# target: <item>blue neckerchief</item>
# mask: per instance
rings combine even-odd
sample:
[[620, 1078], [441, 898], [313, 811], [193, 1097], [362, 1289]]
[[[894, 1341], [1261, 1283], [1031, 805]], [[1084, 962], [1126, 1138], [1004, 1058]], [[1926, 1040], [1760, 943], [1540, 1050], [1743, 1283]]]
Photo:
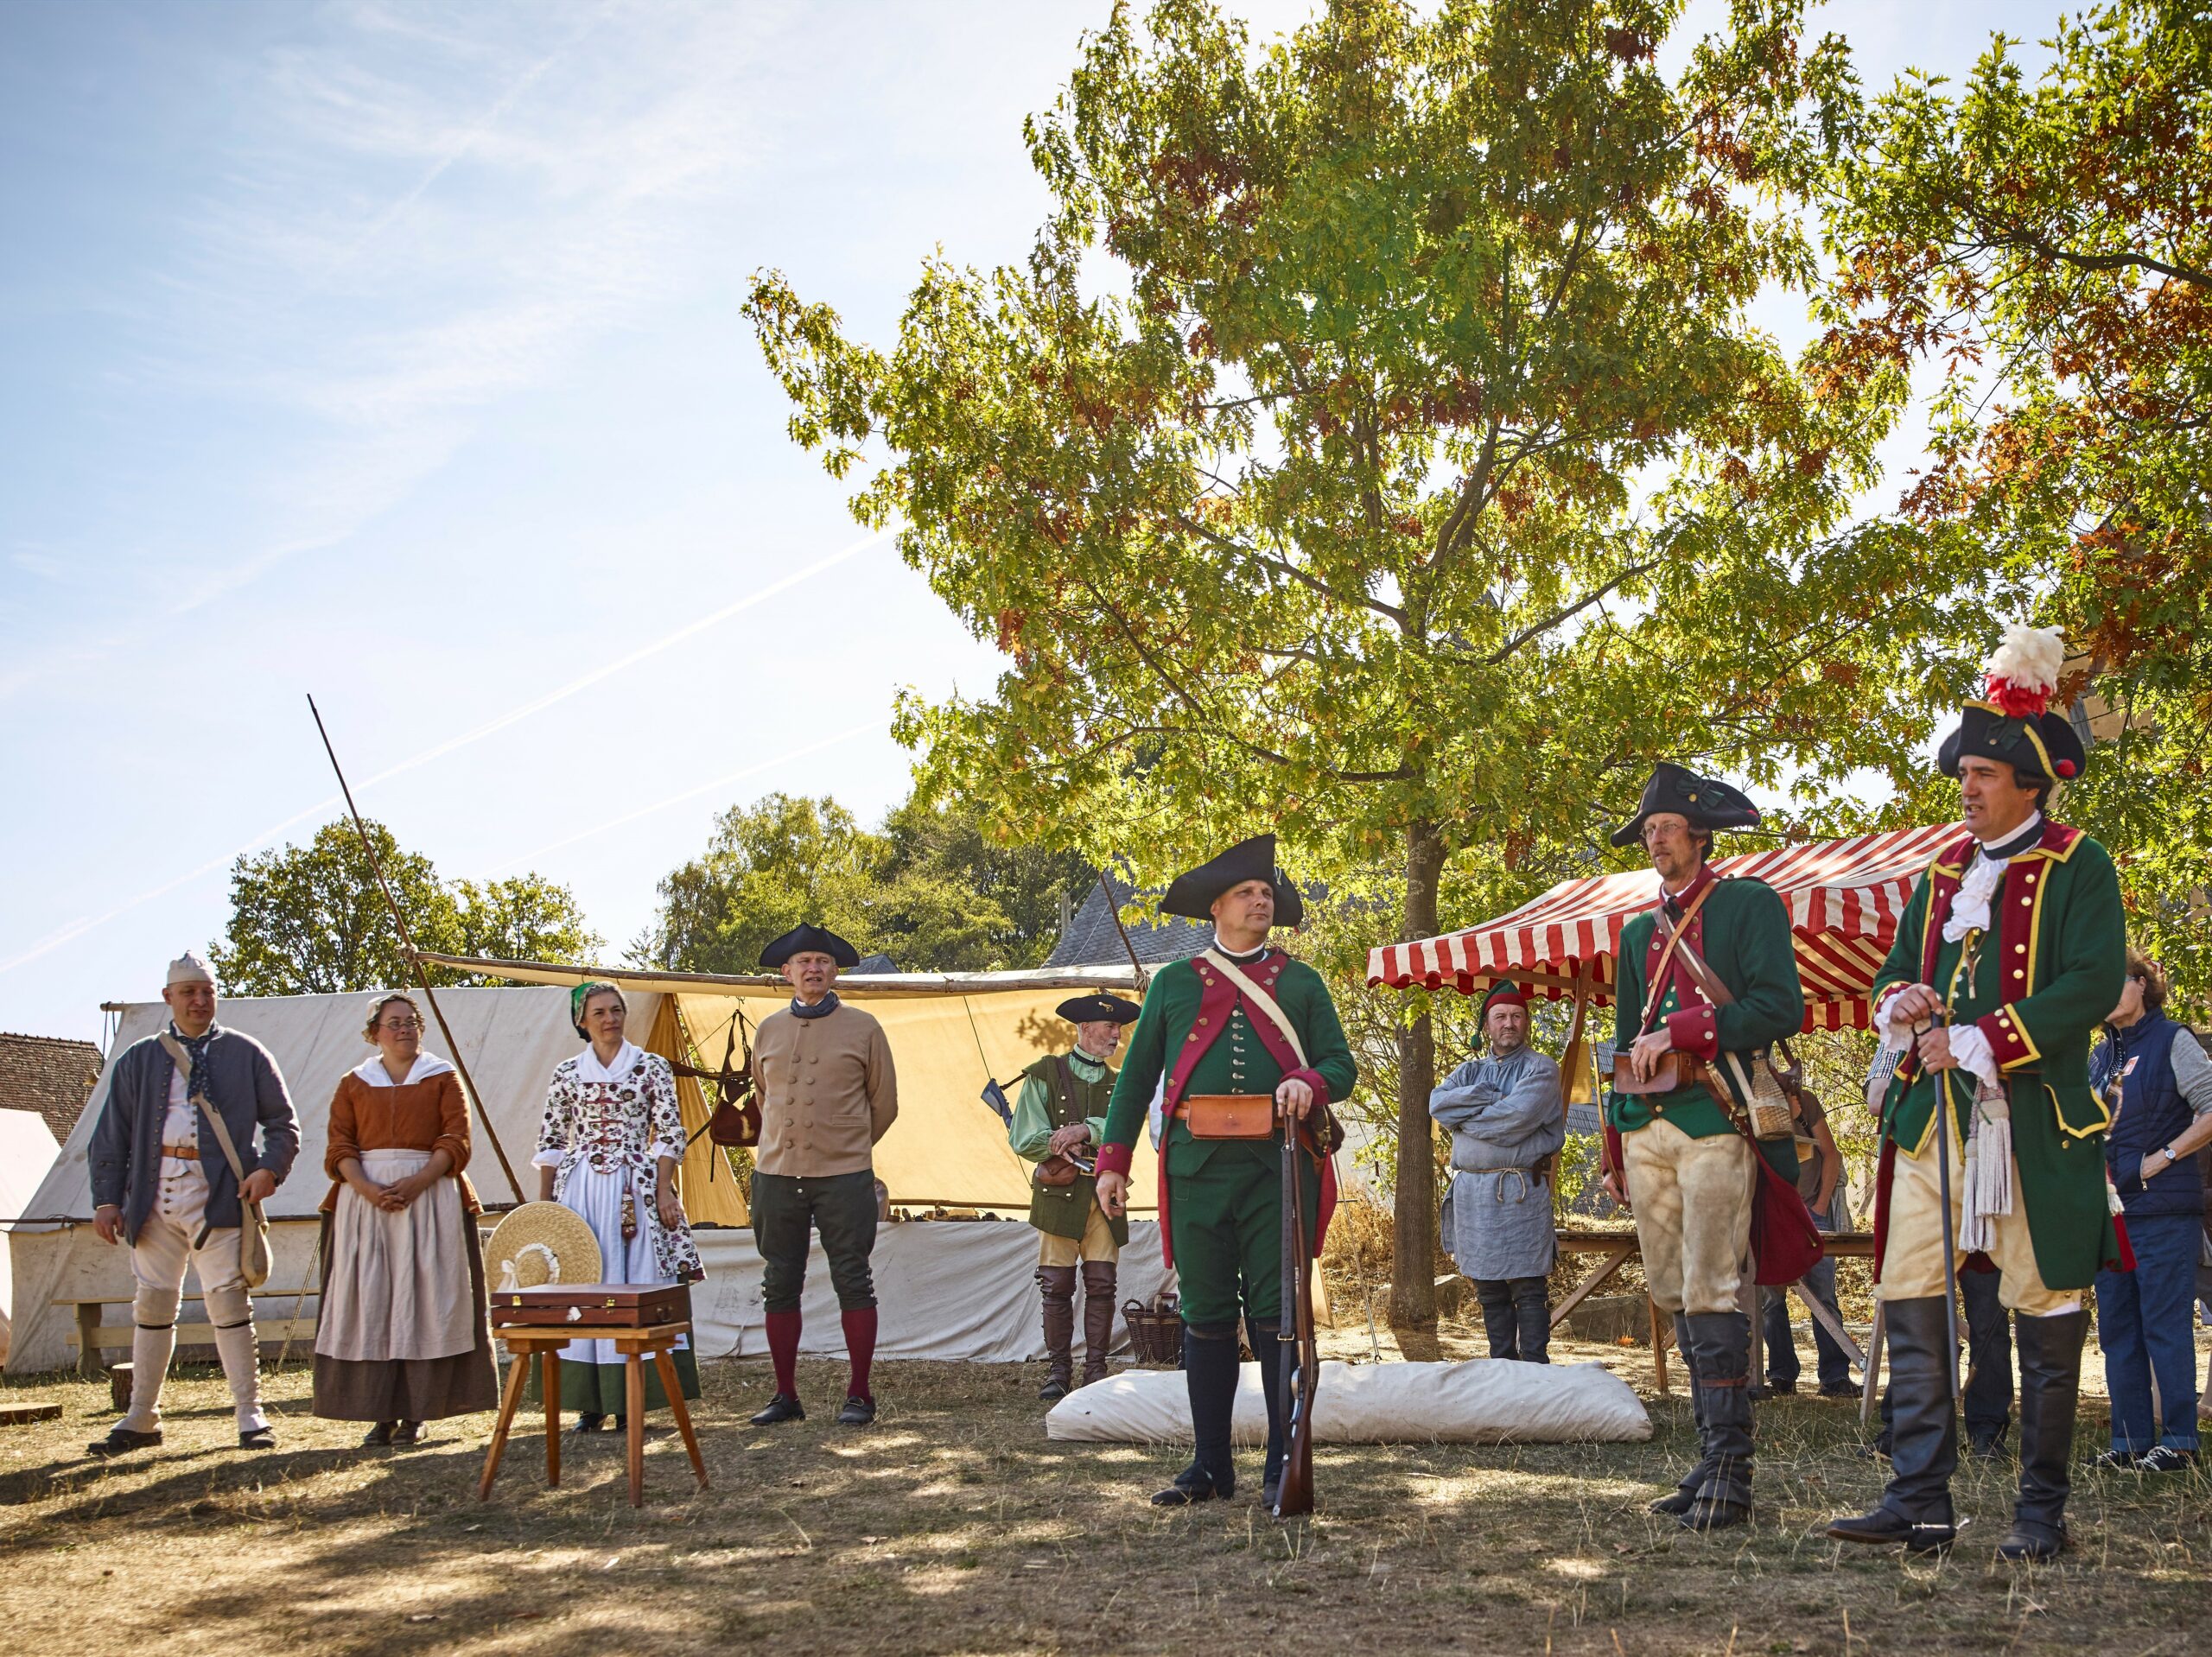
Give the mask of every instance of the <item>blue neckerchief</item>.
[[841, 1001], [833, 989], [827, 993], [820, 1001], [810, 1006], [803, 1004], [794, 996], [789, 1009], [794, 1016], [804, 1019], [820, 1019], [836, 1011]]
[[190, 1059], [192, 1074], [188, 1079], [188, 1090], [196, 1084], [198, 1092], [212, 1098], [207, 1087], [208, 1074], [206, 1064], [207, 1051], [212, 1042], [221, 1032], [221, 1025], [212, 1023], [201, 1037], [195, 1038], [184, 1037], [172, 1020], [169, 1025], [169, 1032], [185, 1049]]

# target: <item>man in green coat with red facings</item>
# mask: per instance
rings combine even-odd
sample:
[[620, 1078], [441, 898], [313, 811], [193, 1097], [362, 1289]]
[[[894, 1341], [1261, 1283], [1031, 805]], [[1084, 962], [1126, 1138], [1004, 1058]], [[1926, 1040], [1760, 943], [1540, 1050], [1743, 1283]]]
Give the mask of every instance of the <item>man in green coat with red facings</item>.
[[1152, 980], [1112, 1093], [1096, 1166], [1096, 1196], [1108, 1216], [1124, 1212], [1132, 1150], [1159, 1089], [1162, 1108], [1160, 1215], [1169, 1263], [1179, 1273], [1185, 1332], [1184, 1364], [1196, 1442], [1192, 1463], [1152, 1501], [1177, 1506], [1232, 1495], [1236, 1485], [1230, 1434], [1240, 1369], [1236, 1326], [1240, 1311], [1258, 1367], [1269, 1424], [1262, 1499], [1274, 1509], [1287, 1444], [1278, 1342], [1282, 1323], [1282, 1156], [1279, 1140], [1193, 1138], [1190, 1100], [1229, 1095], [1266, 1095], [1303, 1123], [1308, 1154], [1300, 1158], [1301, 1194], [1315, 1254], [1335, 1197], [1325, 1107], [1352, 1091], [1356, 1063], [1320, 975], [1268, 943], [1271, 928], [1302, 920], [1300, 895], [1275, 866], [1275, 836], [1263, 834], [1242, 842], [1173, 882], [1161, 904], [1164, 912], [1212, 921], [1216, 943], [1195, 958], [1166, 965]]
[[1754, 1414], [1749, 1388], [1751, 1324], [1744, 1308], [1762, 1153], [1789, 1186], [1769, 1200], [1798, 1203], [1794, 1140], [1754, 1141], [1743, 1123], [1755, 1078], [1767, 1064], [1770, 1044], [1799, 1032], [1805, 1010], [1787, 905], [1764, 881], [1716, 877], [1709, 864], [1713, 832], [1757, 823], [1758, 809], [1733, 787], [1662, 761], [1647, 784], [1636, 817], [1611, 836], [1615, 846], [1642, 842], [1662, 883], [1656, 903], [1624, 925], [1618, 954], [1616, 1051], [1645, 1084], [1673, 1065], [1678, 1084], [1669, 1090], [1610, 1094], [1606, 1116], [1606, 1189], [1633, 1209], [1643, 1267], [1654, 1305], [1671, 1314], [1690, 1384], [1701, 1455], [1675, 1491], [1650, 1507], [1700, 1532], [1739, 1526], [1751, 1517]]
[[2088, 1083], [2089, 1049], [2126, 982], [2125, 916], [2113, 860], [2099, 842], [2043, 815], [2055, 784], [2079, 774], [2087, 754], [2069, 719], [2048, 708], [2065, 652], [2056, 632], [2012, 626], [1986, 670], [1984, 697], [1967, 703], [1939, 755], [1939, 769], [1959, 779], [1964, 832], [1934, 860], [1913, 893], [1871, 994], [1885, 1057], [1875, 1214], [1875, 1294], [1884, 1305], [1891, 1361], [1892, 1475], [1878, 1508], [1830, 1524], [1835, 1540], [1937, 1552], [1956, 1537], [1949, 1485], [1957, 1452], [1948, 1270], [1995, 1268], [2002, 1305], [2014, 1312], [2020, 1380], [2020, 1481], [2012, 1527], [1997, 1550], [2006, 1561], [2046, 1561], [2061, 1552], [2088, 1290], [2100, 1267], [2124, 1258], [2108, 1201], [2104, 1141], [2111, 1114]]

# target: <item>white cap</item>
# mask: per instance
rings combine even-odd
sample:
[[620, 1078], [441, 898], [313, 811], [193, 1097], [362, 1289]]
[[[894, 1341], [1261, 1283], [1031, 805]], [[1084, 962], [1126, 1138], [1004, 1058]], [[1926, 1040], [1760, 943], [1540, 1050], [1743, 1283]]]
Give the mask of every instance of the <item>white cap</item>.
[[207, 982], [212, 987], [215, 981], [210, 968], [194, 952], [188, 950], [168, 965], [165, 985], [172, 987], [184, 982]]

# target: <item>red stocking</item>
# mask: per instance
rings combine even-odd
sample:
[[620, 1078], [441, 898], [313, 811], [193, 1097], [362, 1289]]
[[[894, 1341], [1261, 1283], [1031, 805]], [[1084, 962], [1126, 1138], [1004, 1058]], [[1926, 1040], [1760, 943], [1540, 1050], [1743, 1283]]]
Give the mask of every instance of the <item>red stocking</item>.
[[765, 1314], [766, 1330], [774, 1371], [776, 1391], [781, 1394], [796, 1397], [796, 1361], [800, 1341], [802, 1321], [798, 1310], [785, 1311], [769, 1311]]
[[841, 1317], [851, 1369], [849, 1395], [872, 1401], [870, 1374], [877, 1334], [878, 1313], [874, 1307], [843, 1311]]

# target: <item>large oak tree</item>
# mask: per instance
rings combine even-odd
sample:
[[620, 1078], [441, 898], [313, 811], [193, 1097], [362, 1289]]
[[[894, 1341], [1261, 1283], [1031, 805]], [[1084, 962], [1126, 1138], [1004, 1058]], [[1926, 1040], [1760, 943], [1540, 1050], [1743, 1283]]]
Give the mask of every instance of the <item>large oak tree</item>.
[[[1001, 832], [1128, 858], [1150, 879], [1257, 828], [1280, 828], [1293, 871], [1373, 913], [1375, 940], [1431, 934], [1610, 855], [1599, 840], [1662, 754], [1818, 791], [1856, 765], [1911, 771], [1929, 701], [1930, 579], [1912, 535], [1847, 525], [1904, 375], [1807, 376], [1748, 315], [1757, 295], [1818, 276], [1796, 205], [1823, 163], [1847, 79], [1840, 44], [1804, 48], [1799, 4], [1745, 3], [1672, 79], [1656, 64], [1675, 5], [1589, 0], [1450, 0], [1429, 17], [1380, 0], [1339, 0], [1294, 36], [1262, 51], [1210, 0], [1166, 0], [1142, 20], [1120, 7], [1027, 143], [1055, 206], [1025, 265], [984, 272], [930, 258], [890, 347], [871, 348], [779, 272], [758, 277], [748, 309], [794, 407], [791, 434], [855, 486], [862, 521], [901, 524], [901, 552], [953, 609], [1011, 658], [991, 696], [903, 708], [930, 785], [986, 805]], [[1414, 996], [1398, 1044], [1395, 1321], [1433, 1317], [1432, 1021]]]

